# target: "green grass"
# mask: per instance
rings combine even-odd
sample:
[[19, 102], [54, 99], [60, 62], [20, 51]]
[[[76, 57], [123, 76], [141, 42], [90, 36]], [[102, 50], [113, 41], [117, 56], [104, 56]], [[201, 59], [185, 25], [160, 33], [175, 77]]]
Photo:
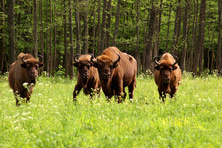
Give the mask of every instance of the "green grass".
[[91, 100], [81, 92], [78, 96], [75, 106], [72, 101], [72, 93], [77, 80], [63, 79], [59, 77], [53, 78], [39, 77], [29, 104], [23, 104], [19, 107], [16, 107], [14, 97], [12, 91], [8, 86], [7, 76], [0, 76], [0, 147], [97, 147], [120, 147], [118, 148], [127, 147], [222, 147], [222, 77], [208, 76], [194, 78], [190, 76], [183, 76], [182, 81], [175, 98], [171, 99], [168, 97], [165, 103], [160, 102], [155, 82], [153, 78], [140, 76], [137, 79], [137, 86], [135, 90], [134, 100], [131, 104], [128, 97], [124, 103], [119, 104], [112, 100], [107, 103], [103, 93], [100, 98], [96, 98]]

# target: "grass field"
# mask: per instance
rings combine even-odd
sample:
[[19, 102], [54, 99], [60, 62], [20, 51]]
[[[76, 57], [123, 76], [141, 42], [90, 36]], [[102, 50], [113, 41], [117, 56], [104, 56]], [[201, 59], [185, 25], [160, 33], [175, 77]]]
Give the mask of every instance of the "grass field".
[[96, 98], [91, 100], [81, 92], [78, 96], [75, 106], [72, 101], [72, 93], [77, 79], [72, 80], [60, 78], [61, 77], [52, 78], [40, 77], [38, 80], [29, 104], [23, 104], [19, 107], [16, 107], [14, 97], [12, 91], [8, 86], [7, 76], [0, 76], [0, 147], [95, 147], [120, 147], [195, 147], [222, 147], [222, 79], [215, 76], [208, 76], [193, 78], [187, 74], [183, 76], [182, 81], [175, 98], [171, 99], [168, 97], [164, 104], [159, 99], [156, 85], [152, 77], [145, 77], [141, 75], [137, 78], [137, 86], [135, 90], [134, 100], [131, 104], [128, 97], [124, 103], [118, 104], [113, 100], [106, 102], [103, 92], [100, 98]]

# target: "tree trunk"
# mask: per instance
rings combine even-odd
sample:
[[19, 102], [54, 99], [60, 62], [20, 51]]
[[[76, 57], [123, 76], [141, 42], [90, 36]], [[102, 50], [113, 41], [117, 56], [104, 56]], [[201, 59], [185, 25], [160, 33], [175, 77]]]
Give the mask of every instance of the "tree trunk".
[[106, 21], [107, 12], [106, 14], [107, 4], [107, 0], [103, 0], [103, 12], [102, 21], [101, 32], [100, 47], [99, 46], [100, 50], [101, 53], [98, 54], [100, 55], [104, 49], [105, 35]]
[[187, 43], [186, 39], [187, 41], [187, 24], [188, 14], [189, 8], [187, 0], [185, 3], [183, 18], [183, 44], [180, 59], [180, 67], [183, 72], [185, 69], [185, 61], [186, 55]]
[[197, 49], [197, 54], [194, 59], [194, 66], [193, 71], [194, 75], [197, 75], [198, 63], [199, 65], [199, 74], [203, 73], [202, 72], [202, 63], [203, 57], [204, 41], [204, 36], [205, 20], [206, 4], [206, 0], [202, 0], [201, 3], [200, 10], [199, 27], [198, 39], [197, 46], [196, 51]]
[[65, 53], [63, 61], [64, 60], [65, 75], [66, 79], [68, 75], [68, 58], [67, 43], [67, 31], [66, 16], [66, 0], [64, 0], [64, 16], [63, 14], [64, 22], [64, 37], [65, 49]]
[[155, 24], [157, 20], [157, 13], [156, 9], [157, 9], [154, 3], [155, 0], [152, 0], [152, 7], [150, 11], [150, 17], [149, 26], [149, 30], [148, 39], [146, 47], [146, 51], [145, 66], [145, 70], [151, 70], [152, 55], [153, 47], [153, 37], [155, 32], [154, 31]]
[[41, 60], [44, 64], [44, 59], [45, 61], [44, 56], [44, 43], [43, 28], [43, 23], [42, 16], [43, 18], [42, 13], [42, 0], [39, 0], [39, 13], [40, 27], [40, 41], [41, 55], [43, 58]]
[[188, 5], [189, 9], [188, 7], [189, 11], [188, 12], [188, 22], [187, 33], [186, 38], [187, 52], [185, 57], [186, 61], [185, 67], [186, 65], [186, 71], [189, 71], [190, 69], [190, 61], [191, 63], [190, 59], [191, 61], [190, 55], [191, 57], [190, 53], [190, 49], [189, 48], [191, 47], [190, 44], [191, 41], [189, 40], [193, 39], [188, 36], [190, 36], [191, 18], [192, 11], [191, 10], [191, 3], [189, 0]]
[[2, 22], [2, 25], [0, 27], [0, 35], [1, 33], [0, 40], [0, 71], [2, 75], [3, 73], [3, 69], [4, 57], [5, 53], [4, 49], [5, 51], [4, 46], [4, 35], [5, 37], [4, 32], [5, 24], [4, 9], [5, 9], [4, 6], [4, 0], [0, 0], [0, 7], [3, 9], [0, 9], [0, 11], [2, 15], [0, 17], [0, 22]]
[[217, 50], [216, 61], [216, 68], [220, 74], [221, 72], [222, 74], [222, 62], [221, 64], [222, 60], [222, 56], [221, 53], [222, 55], [221, 41], [221, 37], [222, 21], [222, 0], [219, 0], [218, 3], [218, 15], [219, 13], [218, 21], [219, 25], [218, 23], [219, 27], [218, 40]]
[[[158, 56], [159, 50], [159, 36], [161, 21], [161, 13], [162, 5], [163, 1], [161, 0], [160, 3], [160, 7], [156, 7], [156, 19], [154, 21], [154, 30], [153, 45], [153, 56], [151, 57], [155, 57]], [[154, 72], [154, 63], [151, 58], [152, 63], [151, 61], [151, 71]], [[158, 3], [159, 2], [156, 2], [156, 6]]]
[[116, 13], [115, 27], [113, 37], [113, 46], [116, 46], [117, 42], [116, 44], [116, 40], [118, 33], [119, 24], [120, 12], [120, 8], [121, 0], [118, 0], [117, 8]]
[[88, 52], [88, 0], [85, 0], [84, 3], [85, 12], [84, 13], [84, 42], [83, 46], [84, 54], [87, 54]]
[[178, 49], [178, 44], [177, 46], [180, 34], [181, 22], [181, 0], [178, 0], [176, 12], [175, 23], [174, 32], [173, 43], [172, 48], [171, 50], [172, 54], [176, 54], [176, 50]]
[[33, 23], [34, 21], [33, 25], [34, 23], [33, 30], [34, 44], [34, 55], [33, 55], [36, 59], [38, 55], [38, 27], [37, 12], [37, 4], [36, 0], [33, 0], [33, 9], [34, 15], [33, 13], [34, 18], [33, 16]]
[[96, 10], [95, 4], [94, 6], [93, 9], [94, 7], [93, 12], [93, 30], [92, 41], [93, 39], [92, 48], [92, 54], [95, 54], [95, 48], [96, 34], [96, 13], [95, 8]]
[[112, 0], [109, 0], [108, 5], [107, 16], [108, 16], [107, 20], [106, 29], [106, 37], [105, 48], [109, 47], [110, 45], [110, 33], [111, 19], [111, 13], [112, 5], [111, 4]]
[[72, 20], [72, 0], [69, 0], [69, 9], [70, 7], [69, 12], [69, 25], [70, 39], [70, 64], [69, 62], [70, 68], [69, 66], [70, 73], [69, 71], [70, 75], [70, 79], [72, 79], [74, 76], [73, 61], [74, 54], [73, 39], [73, 30], [72, 25], [73, 27]]
[[8, 28], [9, 38], [9, 48], [8, 52], [9, 54], [8, 63], [10, 64], [14, 62], [16, 58], [15, 57], [15, 34], [14, 19], [14, 0], [7, 0], [8, 10], [8, 24], [9, 30]]
[[169, 31], [170, 25], [171, 13], [171, 9], [172, 5], [171, 4], [171, 0], [170, 1], [169, 11], [168, 24], [167, 31], [166, 44], [166, 51], [169, 52], [168, 48], [169, 40]]
[[194, 63], [194, 59], [197, 57], [198, 51], [196, 49], [197, 36], [198, 22], [198, 9], [199, 5], [198, 4], [198, 0], [197, 0], [197, 4], [196, 2], [195, 4], [196, 0], [194, 0], [194, 11], [193, 26], [192, 38], [192, 42], [191, 45], [192, 43], [191, 50], [191, 58], [190, 63], [191, 63], [190, 67], [192, 67], [192, 71], [190, 68], [190, 71], [195, 72], [193, 71], [195, 66], [196, 68], [198, 63], [196, 63], [198, 62]]
[[81, 34], [80, 21], [79, 6], [79, 0], [75, 0], [76, 6], [76, 52], [77, 54], [81, 54], [81, 42], [80, 44], [81, 38], [80, 40]]
[[51, 76], [52, 70], [52, 61], [53, 63], [52, 56], [52, 26], [51, 28], [52, 24], [52, 0], [50, 0], [50, 24], [49, 33], [50, 31], [49, 36], [50, 34], [49, 39], [49, 78]]
[[211, 57], [210, 68], [211, 74], [213, 72], [214, 68], [214, 58], [215, 60], [214, 55], [214, 41], [213, 43], [214, 36], [214, 32], [213, 30], [211, 45], [212, 43], [211, 52]]
[[55, 76], [56, 66], [56, 0], [54, 0], [54, 50], [53, 61], [52, 72], [53, 78]]
[[[121, 26], [122, 30], [121, 41], [121, 46], [122, 52], [125, 47], [124, 44], [124, 40], [123, 42], [124, 39], [125, 27], [127, 23], [126, 20], [126, 11], [123, 12], [123, 17], [122, 28]], [[126, 0], [124, 6], [125, 11], [126, 10], [127, 4], [127, 0]]]
[[136, 15], [137, 13], [136, 18], [136, 24], [137, 22], [136, 29], [136, 36], [137, 40], [136, 45], [135, 57], [137, 61], [137, 74], [139, 74], [141, 66], [140, 54], [139, 49], [140, 49], [139, 40], [139, 28], [140, 14], [140, 0], [137, 0], [136, 3]]
[[97, 37], [98, 41], [97, 46], [97, 55], [100, 55], [101, 54], [103, 49], [100, 49], [101, 37], [100, 39], [101, 35], [101, 31], [100, 33], [101, 29], [101, 23], [100, 25], [101, 19], [101, 13], [100, 15], [101, 7], [101, 0], [98, 0], [98, 13], [97, 11], [98, 15], [98, 20], [97, 29], [98, 33]]

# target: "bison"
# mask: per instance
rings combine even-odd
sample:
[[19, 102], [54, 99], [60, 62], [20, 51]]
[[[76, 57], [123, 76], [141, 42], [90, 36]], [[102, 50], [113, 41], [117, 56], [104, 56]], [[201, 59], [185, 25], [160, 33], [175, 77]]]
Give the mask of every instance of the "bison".
[[94, 67], [92, 66], [91, 57], [93, 57], [93, 55], [89, 55], [85, 54], [87, 55], [81, 55], [77, 61], [76, 57], [80, 55], [75, 55], [74, 57], [75, 63], [73, 64], [76, 68], [77, 66], [78, 74], [77, 83], [75, 86], [73, 93], [73, 101], [76, 101], [76, 97], [77, 95], [81, 90], [83, 87], [84, 94], [88, 95], [89, 93], [91, 97], [96, 93], [99, 94], [101, 89], [101, 84], [99, 78], [98, 70]]
[[159, 61], [156, 60], [160, 57], [156, 57], [155, 56], [154, 61], [157, 65], [156, 67], [155, 65], [155, 70], [154, 74], [155, 82], [158, 86], [158, 89], [160, 100], [161, 98], [164, 103], [167, 93], [170, 94], [171, 99], [176, 92], [182, 77], [180, 68], [178, 64], [177, 65], [178, 59], [177, 57], [173, 55], [173, 57], [170, 53], [166, 53], [164, 54], [163, 54]]
[[[16, 61], [10, 65], [9, 72], [9, 76], [8, 78], [10, 87], [13, 89], [16, 101], [16, 105], [18, 106], [20, 105], [17, 96], [19, 96], [22, 98], [26, 98], [26, 103], [29, 102], [30, 102], [30, 98], [33, 91], [33, 88], [36, 83], [36, 79], [38, 76], [38, 69], [42, 67], [43, 67], [44, 64], [37, 59], [36, 59], [30, 54], [28, 54], [20, 53]], [[27, 86], [25, 87], [24, 88], [24, 83], [27, 83]]]
[[94, 61], [92, 57], [91, 59], [94, 67], [98, 68], [98, 69], [100, 80], [102, 84], [102, 89], [105, 95], [108, 99], [109, 100], [113, 95], [118, 96], [118, 103], [122, 102], [122, 97], [125, 101], [126, 96], [125, 87], [129, 86], [128, 87], [130, 100], [134, 99], [133, 98], [133, 92], [136, 85], [137, 64], [135, 58], [128, 54], [121, 52], [118, 48], [114, 47], [109, 47], [103, 51], [102, 55], [98, 56]]

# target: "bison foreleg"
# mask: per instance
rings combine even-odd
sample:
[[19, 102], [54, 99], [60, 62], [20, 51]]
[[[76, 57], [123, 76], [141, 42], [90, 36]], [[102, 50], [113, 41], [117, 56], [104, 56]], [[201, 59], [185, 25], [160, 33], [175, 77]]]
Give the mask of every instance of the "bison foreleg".
[[75, 87], [74, 91], [73, 92], [73, 101], [76, 101], [76, 96], [78, 95], [82, 88], [81, 86], [77, 84]]
[[159, 99], [163, 101], [164, 102], [166, 98], [166, 94], [160, 89], [158, 88], [159, 95]]

